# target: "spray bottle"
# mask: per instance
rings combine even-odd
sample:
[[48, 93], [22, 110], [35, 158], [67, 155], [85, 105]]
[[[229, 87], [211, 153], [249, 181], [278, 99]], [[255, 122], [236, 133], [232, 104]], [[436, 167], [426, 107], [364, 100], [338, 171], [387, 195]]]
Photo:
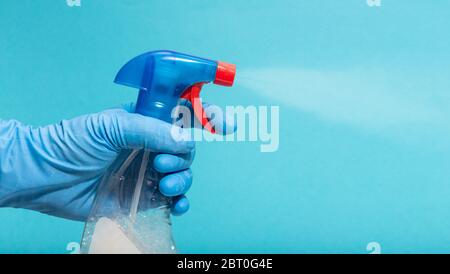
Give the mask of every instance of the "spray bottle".
[[[176, 253], [175, 245], [172, 237], [170, 215], [171, 199], [162, 195], [158, 188], [160, 179], [164, 176], [152, 168], [152, 163], [157, 153], [141, 150], [128, 150], [122, 152], [116, 161], [108, 170], [98, 188], [97, 194], [85, 227], [81, 244], [81, 253]], [[214, 61], [171, 51], [153, 51], [141, 55], [131, 60], [120, 70], [115, 79], [115, 83], [140, 89], [136, 107], [136, 113], [160, 119], [169, 123], [173, 122], [172, 113], [181, 98], [189, 100], [192, 104], [196, 118], [201, 122], [204, 128], [214, 133], [214, 129], [206, 117], [199, 97], [202, 86], [206, 83], [213, 82], [218, 85], [227, 86], [233, 86], [236, 68], [234, 65], [218, 61]]]

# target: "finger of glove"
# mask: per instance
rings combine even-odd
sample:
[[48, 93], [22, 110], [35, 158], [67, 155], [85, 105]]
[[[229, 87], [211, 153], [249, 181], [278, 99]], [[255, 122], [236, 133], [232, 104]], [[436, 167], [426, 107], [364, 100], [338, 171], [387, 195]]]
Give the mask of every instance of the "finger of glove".
[[181, 171], [189, 168], [190, 167], [195, 156], [195, 149], [187, 153], [175, 155], [169, 154], [160, 154], [156, 156], [153, 162], [153, 165], [156, 170], [161, 173], [171, 173]]
[[159, 185], [159, 189], [162, 194], [168, 197], [173, 197], [181, 195], [186, 193], [190, 189], [193, 180], [192, 171], [189, 169], [183, 171], [167, 175], [161, 179]]
[[183, 195], [179, 196], [174, 198], [174, 202], [172, 206], [171, 211], [172, 215], [177, 216], [183, 215], [184, 214], [188, 211], [190, 207], [189, 200]]

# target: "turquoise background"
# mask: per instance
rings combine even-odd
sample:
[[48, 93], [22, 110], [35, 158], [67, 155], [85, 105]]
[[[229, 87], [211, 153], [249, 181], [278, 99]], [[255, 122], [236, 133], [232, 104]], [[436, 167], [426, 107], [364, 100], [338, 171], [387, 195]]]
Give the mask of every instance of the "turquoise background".
[[[365, 0], [265, 0], [192, 1], [81, 0], [81, 7], [68, 7], [65, 0], [1, 0], [0, 5], [0, 118], [12, 118], [34, 125], [42, 125], [135, 100], [136, 91], [111, 83], [118, 69], [130, 58], [152, 49], [169, 49], [237, 63], [240, 71], [235, 88], [209, 87], [204, 92], [205, 100], [221, 105], [280, 105], [280, 147], [276, 153], [260, 153], [258, 142], [198, 143], [198, 158], [194, 164], [195, 182], [189, 195], [193, 207], [186, 216], [174, 219], [174, 233], [180, 251], [186, 253], [210, 252], [215, 253], [370, 253], [366, 248], [370, 242], [378, 242], [383, 253], [414, 252], [450, 252], [450, 98], [449, 91], [450, 35], [450, 2], [445, 0], [381, 0], [381, 7], [369, 7]], [[66, 245], [81, 238], [83, 223], [63, 220], [24, 210], [0, 209], [0, 253], [68, 253]]]

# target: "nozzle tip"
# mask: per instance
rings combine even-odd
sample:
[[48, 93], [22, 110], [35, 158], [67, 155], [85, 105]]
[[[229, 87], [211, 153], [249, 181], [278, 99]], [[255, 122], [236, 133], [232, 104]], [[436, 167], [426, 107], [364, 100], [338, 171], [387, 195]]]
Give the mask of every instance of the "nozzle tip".
[[225, 62], [218, 61], [218, 63], [215, 80], [214, 83], [218, 85], [227, 86], [232, 86], [234, 82], [236, 71], [236, 67], [234, 64], [230, 64]]

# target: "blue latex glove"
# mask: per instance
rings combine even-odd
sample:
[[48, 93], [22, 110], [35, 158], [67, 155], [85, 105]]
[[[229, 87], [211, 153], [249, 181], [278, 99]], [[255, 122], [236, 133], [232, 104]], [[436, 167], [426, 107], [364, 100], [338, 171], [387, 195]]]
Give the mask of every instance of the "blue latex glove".
[[[37, 128], [23, 125], [16, 121], [0, 121], [0, 207], [25, 208], [64, 218], [83, 221], [87, 218], [95, 196], [97, 187], [107, 169], [115, 160], [122, 149], [131, 149], [142, 148], [161, 153], [154, 160], [154, 168], [163, 173], [169, 173], [160, 182], [160, 190], [164, 195], [175, 197], [172, 213], [180, 216], [188, 210], [190, 204], [184, 195], [189, 189], [192, 183], [192, 173], [190, 168], [195, 152], [195, 144], [191, 141], [175, 141], [171, 134], [171, 125], [156, 119], [132, 113], [132, 104], [121, 108], [117, 108], [94, 114], [82, 116], [71, 120], [64, 120], [58, 124]], [[234, 124], [223, 121], [222, 125], [215, 126], [219, 134], [225, 128], [234, 130]]]

